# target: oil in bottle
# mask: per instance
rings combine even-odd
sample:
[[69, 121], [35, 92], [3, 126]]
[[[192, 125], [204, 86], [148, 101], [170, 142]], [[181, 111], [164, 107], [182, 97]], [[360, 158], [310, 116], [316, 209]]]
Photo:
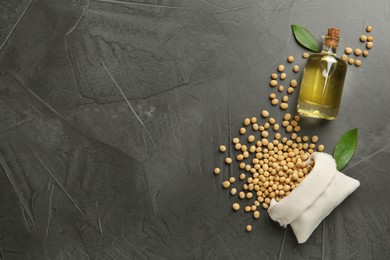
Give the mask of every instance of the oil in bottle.
[[335, 28], [329, 28], [327, 36], [323, 36], [324, 42], [322, 52], [310, 55], [307, 60], [304, 70], [298, 101], [298, 105], [297, 109], [300, 114], [304, 116], [332, 120], [336, 118], [338, 114], [340, 105], [347, 68], [347, 63], [335, 55], [339, 42], [339, 29]]

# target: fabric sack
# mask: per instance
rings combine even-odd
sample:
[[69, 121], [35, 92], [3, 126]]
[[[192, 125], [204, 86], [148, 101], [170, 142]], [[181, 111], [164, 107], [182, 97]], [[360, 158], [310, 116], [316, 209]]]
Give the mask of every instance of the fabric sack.
[[268, 212], [269, 216], [275, 221], [279, 222], [281, 226], [285, 227], [290, 224], [299, 243], [305, 243], [312, 233], [325, 217], [329, 215], [343, 200], [359, 187], [360, 183], [356, 180], [343, 174], [336, 169], [336, 163], [332, 156], [325, 153], [315, 152], [310, 156], [309, 160], [314, 159], [315, 164], [312, 170], [298, 186], [287, 196], [278, 202], [272, 198]]

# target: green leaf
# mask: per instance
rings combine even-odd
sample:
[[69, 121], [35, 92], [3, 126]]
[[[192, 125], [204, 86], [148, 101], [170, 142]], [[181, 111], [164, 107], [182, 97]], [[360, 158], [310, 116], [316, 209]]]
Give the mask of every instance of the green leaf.
[[297, 25], [291, 25], [292, 30], [295, 38], [299, 44], [308, 49], [315, 52], [319, 52], [321, 51], [319, 47], [317, 42], [314, 37], [308, 30], [301, 26]]
[[356, 149], [358, 139], [358, 130], [359, 129], [355, 128], [346, 132], [340, 139], [336, 145], [334, 151], [333, 157], [335, 158], [337, 166], [337, 170], [340, 171], [342, 170], [353, 156]]

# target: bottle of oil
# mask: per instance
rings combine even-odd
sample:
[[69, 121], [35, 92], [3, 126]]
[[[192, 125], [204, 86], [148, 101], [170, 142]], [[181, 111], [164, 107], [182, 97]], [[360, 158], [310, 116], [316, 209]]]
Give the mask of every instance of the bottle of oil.
[[336, 56], [336, 52], [339, 42], [339, 29], [335, 28], [329, 28], [327, 35], [323, 36], [324, 41], [323, 48], [321, 53], [313, 54], [308, 57], [304, 70], [299, 96], [297, 109], [300, 114], [304, 116], [319, 118], [323, 119], [332, 120], [336, 118], [339, 110], [343, 87], [347, 69], [347, 63]]

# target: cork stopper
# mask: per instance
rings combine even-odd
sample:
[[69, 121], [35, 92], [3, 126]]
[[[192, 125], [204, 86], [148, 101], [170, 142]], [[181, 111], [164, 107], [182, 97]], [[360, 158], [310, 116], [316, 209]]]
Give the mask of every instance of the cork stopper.
[[340, 37], [339, 39], [340, 30], [337, 28], [328, 28], [328, 32], [326, 36], [325, 35], [324, 45], [325, 45], [329, 46], [333, 48], [337, 48], [339, 41]]
[[333, 37], [339, 37], [340, 30], [337, 28], [329, 28], [328, 30], [328, 34], [326, 35]]

